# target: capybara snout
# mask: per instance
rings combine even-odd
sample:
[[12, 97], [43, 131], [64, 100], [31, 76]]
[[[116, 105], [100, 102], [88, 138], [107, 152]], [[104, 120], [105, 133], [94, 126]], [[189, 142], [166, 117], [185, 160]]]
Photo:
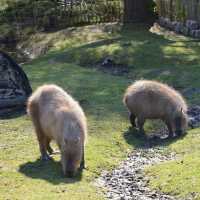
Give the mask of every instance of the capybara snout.
[[[68, 141], [67, 143], [63, 149], [64, 149], [64, 150], [61, 157], [61, 162], [63, 170], [64, 175], [68, 177], [72, 177], [76, 175], [77, 171], [80, 169], [83, 162], [83, 156], [82, 158], [83, 153], [82, 145], [78, 144], [81, 142], [80, 139], [78, 139], [74, 142], [75, 141]], [[71, 146], [70, 149], [66, 149], [65, 148], [69, 148], [69, 146]]]
[[80, 164], [81, 160], [75, 160], [74, 157], [71, 157], [67, 156], [63, 158], [62, 159], [61, 161], [64, 175], [68, 177], [72, 177], [75, 176], [75, 175], [77, 172], [80, 166]]
[[78, 102], [74, 100], [71, 96], [58, 86], [54, 85], [45, 85], [38, 88], [31, 96], [28, 101], [27, 110], [33, 122], [35, 129], [38, 141], [42, 159], [45, 160], [51, 157], [47, 154], [52, 152], [50, 145], [51, 140], [55, 140], [61, 152], [61, 162], [64, 175], [73, 176], [75, 175], [78, 169], [82, 166], [84, 167], [84, 148], [87, 135], [87, 127], [86, 118], [84, 113]]
[[175, 117], [174, 122], [173, 120], [174, 124], [175, 129], [174, 127], [175, 133], [178, 137], [179, 136], [183, 135], [186, 131], [188, 124], [188, 120], [186, 112], [185, 114], [184, 112], [182, 108], [181, 107], [179, 114], [179, 116], [177, 117]]

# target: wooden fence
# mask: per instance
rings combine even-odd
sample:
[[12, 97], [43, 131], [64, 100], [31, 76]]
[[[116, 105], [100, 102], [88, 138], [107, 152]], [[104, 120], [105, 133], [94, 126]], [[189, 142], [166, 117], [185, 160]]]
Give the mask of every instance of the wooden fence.
[[39, 29], [43, 28], [44, 30], [48, 30], [58, 28], [62, 28], [84, 24], [91, 24], [107, 22], [114, 22], [121, 21], [123, 17], [123, 0], [44, 0], [32, 0], [27, 1], [17, 1], [12, 4], [5, 9], [0, 10], [0, 23], [6, 22], [15, 26], [19, 29], [30, 26], [31, 27], [36, 27]]
[[168, 18], [172, 21], [179, 21], [194, 20], [200, 22], [200, 0], [156, 0], [158, 9], [159, 16], [163, 17]]
[[61, 6], [63, 10], [63, 19], [66, 23], [70, 25], [83, 24], [99, 23], [106, 22], [110, 22], [121, 21], [122, 19], [123, 9], [123, 5], [121, 0], [58, 0], [58, 1]]

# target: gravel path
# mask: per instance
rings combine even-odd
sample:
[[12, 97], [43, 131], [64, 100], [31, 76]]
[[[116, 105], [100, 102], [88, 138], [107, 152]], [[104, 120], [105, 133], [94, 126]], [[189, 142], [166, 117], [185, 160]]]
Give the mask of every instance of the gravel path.
[[175, 198], [168, 195], [163, 194], [159, 192], [150, 190], [147, 185], [149, 181], [147, 177], [144, 176], [143, 171], [144, 168], [164, 161], [174, 159], [175, 155], [173, 154], [166, 156], [162, 155], [163, 150], [156, 147], [157, 148], [142, 149], [138, 149], [130, 154], [129, 154], [127, 159], [123, 162], [122, 162], [120, 166], [111, 172], [103, 172], [100, 178], [97, 179], [97, 185], [107, 190], [105, 192], [106, 199], [119, 200], [175, 200]]

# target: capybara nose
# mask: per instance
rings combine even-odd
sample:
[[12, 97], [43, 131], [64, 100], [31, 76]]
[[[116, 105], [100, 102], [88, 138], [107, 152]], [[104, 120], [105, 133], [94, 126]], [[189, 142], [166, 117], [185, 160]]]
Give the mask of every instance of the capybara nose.
[[74, 173], [75, 175], [74, 171], [67, 171], [66, 174], [66, 176], [70, 178], [74, 177]]

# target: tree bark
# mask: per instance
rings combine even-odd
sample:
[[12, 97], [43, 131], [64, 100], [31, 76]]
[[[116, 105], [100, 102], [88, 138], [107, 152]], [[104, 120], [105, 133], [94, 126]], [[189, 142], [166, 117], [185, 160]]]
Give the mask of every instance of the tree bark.
[[124, 0], [124, 21], [125, 23], [138, 22], [144, 22], [148, 17], [148, 6], [149, 0]]

